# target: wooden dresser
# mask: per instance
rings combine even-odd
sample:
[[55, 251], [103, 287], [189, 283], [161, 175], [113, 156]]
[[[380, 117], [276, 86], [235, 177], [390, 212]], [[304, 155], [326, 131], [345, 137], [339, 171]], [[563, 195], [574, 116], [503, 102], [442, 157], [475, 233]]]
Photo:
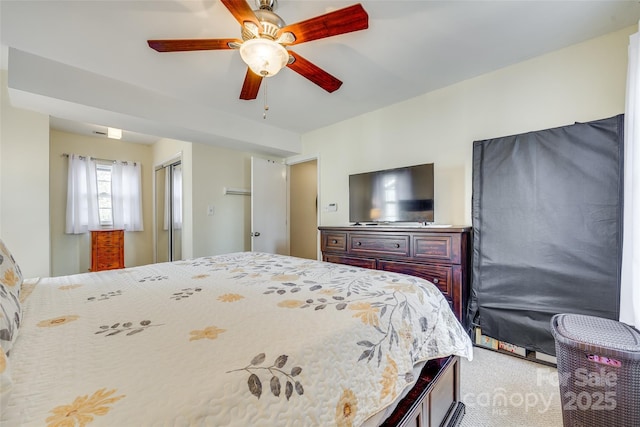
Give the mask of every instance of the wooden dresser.
[[467, 307], [470, 290], [470, 227], [417, 227], [371, 226], [362, 225], [337, 227], [321, 226], [321, 248], [324, 261], [408, 274], [426, 279], [436, 285], [448, 300], [457, 318], [466, 326]]
[[92, 250], [91, 261], [91, 271], [97, 271], [124, 268], [124, 230], [91, 230], [91, 246]]

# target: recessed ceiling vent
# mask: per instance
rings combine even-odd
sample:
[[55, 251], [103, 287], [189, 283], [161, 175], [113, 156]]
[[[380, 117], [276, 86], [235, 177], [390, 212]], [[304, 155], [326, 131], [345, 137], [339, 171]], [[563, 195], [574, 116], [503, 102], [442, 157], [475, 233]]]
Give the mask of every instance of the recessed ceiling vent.
[[108, 127], [107, 132], [94, 130], [93, 133], [97, 135], [105, 136], [111, 139], [116, 139], [118, 140], [122, 138], [122, 131], [121, 129]]

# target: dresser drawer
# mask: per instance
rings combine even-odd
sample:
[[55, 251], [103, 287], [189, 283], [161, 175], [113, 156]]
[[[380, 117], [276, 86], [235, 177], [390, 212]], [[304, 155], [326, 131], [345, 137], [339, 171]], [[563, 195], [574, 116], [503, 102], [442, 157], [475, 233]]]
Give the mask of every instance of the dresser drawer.
[[378, 268], [383, 270], [408, 274], [428, 280], [432, 283], [449, 299], [453, 298], [453, 268], [448, 266], [428, 265], [394, 261], [382, 260], [378, 260]]
[[103, 246], [116, 246], [120, 245], [123, 237], [123, 231], [119, 230], [115, 230], [113, 231], [100, 231], [95, 234], [95, 240], [96, 244]]
[[408, 235], [386, 235], [350, 234], [348, 244], [348, 252], [355, 254], [388, 255], [409, 256], [409, 244], [410, 240]]
[[109, 270], [123, 268], [119, 259], [117, 256], [109, 258], [110, 257], [99, 257], [96, 261], [96, 267], [95, 271]]
[[350, 257], [326, 254], [323, 258], [323, 261], [334, 263], [342, 264], [359, 267], [367, 268], [372, 269], [376, 269], [376, 259]]
[[460, 243], [459, 236], [453, 235], [431, 234], [433, 235], [414, 236], [413, 245], [413, 252], [412, 256], [417, 259], [424, 260], [432, 260], [436, 262], [444, 262], [456, 264], [461, 264]]
[[346, 233], [337, 233], [333, 232], [329, 233], [322, 232], [321, 249], [323, 251], [346, 251], [346, 243], [347, 239], [346, 237]]

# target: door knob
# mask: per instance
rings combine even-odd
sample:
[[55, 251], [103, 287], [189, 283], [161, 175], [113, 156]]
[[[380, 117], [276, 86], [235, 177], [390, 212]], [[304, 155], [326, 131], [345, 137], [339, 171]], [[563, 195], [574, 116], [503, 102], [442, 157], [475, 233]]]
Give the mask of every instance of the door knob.
[[252, 232], [251, 235], [252, 237], [256, 237], [260, 236], [260, 232]]

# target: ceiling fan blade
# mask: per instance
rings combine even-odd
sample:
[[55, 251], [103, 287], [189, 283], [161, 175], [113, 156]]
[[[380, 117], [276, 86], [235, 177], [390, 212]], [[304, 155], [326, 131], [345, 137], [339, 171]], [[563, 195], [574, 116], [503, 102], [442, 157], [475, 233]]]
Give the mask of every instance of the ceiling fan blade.
[[240, 99], [247, 100], [251, 100], [256, 99], [263, 77], [256, 74], [252, 72], [250, 68], [247, 68], [247, 71], [243, 85], [240, 96]]
[[360, 3], [352, 6], [335, 11], [283, 27], [278, 33], [278, 36], [285, 32], [290, 32], [294, 34], [296, 40], [291, 43], [292, 45], [360, 30], [368, 29], [368, 15]]
[[242, 27], [246, 21], [250, 21], [256, 24], [261, 31], [262, 27], [254, 12], [249, 5], [246, 0], [220, 0], [224, 5], [231, 13]]
[[291, 69], [314, 83], [330, 93], [338, 89], [342, 85], [342, 81], [333, 76], [307, 60], [299, 55], [289, 50], [289, 54], [293, 56], [295, 61], [287, 65]]
[[243, 40], [235, 39], [178, 39], [176, 40], [148, 40], [148, 46], [159, 52], [193, 51], [202, 50], [213, 50], [234, 49], [235, 47], [229, 46], [229, 43], [236, 43], [241, 44]]

